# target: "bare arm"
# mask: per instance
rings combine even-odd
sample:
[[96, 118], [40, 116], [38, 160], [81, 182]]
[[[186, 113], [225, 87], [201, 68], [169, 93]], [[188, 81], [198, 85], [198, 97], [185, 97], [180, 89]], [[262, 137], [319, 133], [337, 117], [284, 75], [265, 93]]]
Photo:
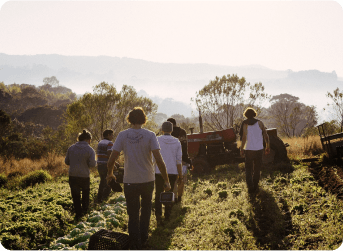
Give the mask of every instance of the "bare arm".
[[167, 191], [171, 189], [171, 187], [168, 176], [165, 164], [159, 149], [157, 149], [152, 151], [154, 157], [156, 161], [156, 163], [158, 167], [165, 182], [166, 187], [165, 190]]
[[259, 121], [259, 125], [262, 131], [262, 133], [264, 140], [266, 144], [266, 146], [265, 153], [268, 154], [270, 153], [270, 143], [268, 134], [264, 125], [262, 121]]
[[108, 171], [106, 179], [108, 184], [112, 179], [115, 179], [115, 176], [113, 175], [113, 171], [118, 169], [117, 168], [115, 168], [116, 159], [117, 160], [120, 154], [120, 152], [113, 150], [108, 161], [107, 166]]
[[241, 143], [240, 152], [241, 156], [244, 156], [244, 147], [246, 143], [247, 131], [247, 125], [245, 124], [242, 125], [243, 129], [243, 135], [241, 141], [242, 141]]

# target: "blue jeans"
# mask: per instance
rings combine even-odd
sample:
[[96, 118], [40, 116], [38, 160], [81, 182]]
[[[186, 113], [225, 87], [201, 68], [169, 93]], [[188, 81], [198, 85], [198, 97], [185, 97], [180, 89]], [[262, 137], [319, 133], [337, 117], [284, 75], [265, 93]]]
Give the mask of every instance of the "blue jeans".
[[[74, 207], [77, 219], [79, 217], [80, 217], [87, 212], [89, 205], [90, 185], [90, 178], [69, 176], [69, 185], [70, 185], [73, 202]], [[81, 190], [82, 192], [82, 201], [81, 198]]]
[[249, 191], [253, 191], [257, 189], [260, 178], [260, 173], [262, 165], [262, 162], [263, 150], [259, 150], [255, 151], [251, 150], [245, 150], [245, 161], [246, 177], [246, 181], [248, 188]]
[[111, 187], [107, 185], [106, 177], [107, 175], [107, 164], [98, 164], [98, 170], [100, 178], [99, 190], [98, 191], [97, 200], [100, 204], [100, 202], [108, 197], [111, 191]]
[[127, 209], [128, 217], [129, 215], [128, 229], [130, 240], [130, 249], [141, 249], [143, 243], [147, 241], [148, 237], [148, 233], [150, 221], [152, 205], [152, 198], [154, 187], [154, 181], [143, 183], [124, 183], [124, 192], [126, 200]]

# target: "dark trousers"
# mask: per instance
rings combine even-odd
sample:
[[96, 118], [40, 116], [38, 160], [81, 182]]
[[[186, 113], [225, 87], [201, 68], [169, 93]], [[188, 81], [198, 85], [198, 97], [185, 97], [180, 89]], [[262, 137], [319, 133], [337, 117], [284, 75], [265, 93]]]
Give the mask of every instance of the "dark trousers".
[[[162, 175], [158, 174], [155, 174], [155, 213], [156, 217], [162, 216], [162, 204], [160, 201], [160, 195], [164, 190], [164, 183], [165, 183], [163, 178]], [[169, 204], [165, 204], [165, 213], [164, 215], [167, 220], [170, 216], [173, 204], [171, 203]], [[171, 193], [174, 189], [174, 185], [177, 178], [177, 175], [174, 175], [168, 174], [169, 179], [171, 186]]]
[[148, 237], [148, 233], [150, 221], [152, 205], [152, 196], [154, 188], [154, 181], [144, 183], [124, 183], [124, 192], [126, 200], [127, 209], [128, 217], [129, 215], [128, 229], [130, 240], [130, 249], [141, 249], [141, 245], [147, 241]]
[[255, 151], [251, 150], [245, 150], [245, 161], [246, 177], [246, 181], [248, 188], [249, 191], [253, 191], [257, 189], [260, 178], [260, 173], [262, 165], [262, 162], [263, 150], [259, 150]]
[[106, 176], [107, 178], [107, 164], [98, 164], [98, 170], [100, 178], [99, 191], [98, 189], [97, 201], [100, 202], [108, 197], [111, 191], [111, 187], [107, 185]]
[[[89, 204], [90, 186], [90, 178], [69, 176], [69, 183], [71, 191], [73, 202], [74, 208], [76, 215], [76, 217], [80, 217], [85, 213], [88, 211]], [[82, 194], [82, 202], [81, 199], [81, 192]]]

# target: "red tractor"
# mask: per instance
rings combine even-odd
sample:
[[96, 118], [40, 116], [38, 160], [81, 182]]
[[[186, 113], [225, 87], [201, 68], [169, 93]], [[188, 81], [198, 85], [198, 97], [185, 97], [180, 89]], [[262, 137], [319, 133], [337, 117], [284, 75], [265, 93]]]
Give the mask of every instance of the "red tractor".
[[[188, 154], [193, 160], [194, 172], [199, 173], [208, 172], [217, 165], [219, 165], [244, 162], [244, 158], [240, 157], [240, 152], [237, 146], [236, 134], [233, 128], [229, 128], [221, 131], [217, 131], [191, 134], [187, 135], [188, 147]], [[263, 163], [268, 163], [272, 162], [274, 163], [283, 161], [288, 163], [289, 161], [286, 148], [288, 144], [284, 144], [282, 140], [277, 136], [277, 130], [273, 128], [274, 129], [267, 129], [268, 135], [269, 135], [271, 152], [269, 155], [264, 155]]]

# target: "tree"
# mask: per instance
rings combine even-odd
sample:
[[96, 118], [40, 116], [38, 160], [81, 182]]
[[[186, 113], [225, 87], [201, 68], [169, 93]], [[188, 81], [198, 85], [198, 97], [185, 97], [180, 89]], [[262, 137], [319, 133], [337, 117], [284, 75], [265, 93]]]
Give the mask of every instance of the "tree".
[[[96, 141], [99, 141], [102, 137], [102, 132], [106, 129], [110, 128], [114, 130], [114, 134], [115, 136], [122, 130], [128, 127], [126, 123], [126, 116], [131, 109], [137, 106], [142, 106], [148, 117], [155, 113], [157, 109], [157, 105], [153, 103], [149, 98], [139, 97], [133, 87], [124, 85], [120, 93], [118, 93], [115, 87], [105, 82], [103, 82], [93, 88], [93, 93], [87, 93], [81, 98], [68, 105], [67, 110], [64, 116], [66, 123], [66, 134], [71, 136], [75, 139], [78, 132], [80, 132], [83, 128], [87, 128], [91, 133]], [[153, 127], [155, 123], [149, 122], [147, 126]]]
[[[11, 119], [10, 117], [5, 111], [1, 110], [0, 111], [0, 136], [4, 136], [10, 129], [11, 123]], [[1, 141], [1, 137], [0, 138]]]
[[332, 106], [335, 112], [336, 118], [337, 121], [341, 121], [341, 128], [343, 125], [343, 90], [341, 93], [338, 87], [333, 92], [333, 93], [328, 92], [326, 96], [330, 98], [333, 102], [332, 104], [328, 104], [328, 106]]
[[299, 102], [299, 98], [288, 94], [281, 94], [272, 97], [271, 102], [272, 104], [268, 110], [270, 122], [273, 126], [279, 129], [281, 134], [288, 137], [300, 136], [303, 132], [305, 128], [313, 127], [317, 122], [318, 116], [314, 106], [307, 106]]
[[[260, 105], [263, 101], [268, 99], [269, 97], [264, 91], [264, 87], [261, 82], [251, 85], [246, 81], [244, 77], [240, 78], [236, 75], [231, 75], [229, 74], [220, 78], [217, 77], [199, 91], [196, 94], [195, 102], [204, 122], [204, 128], [212, 130], [222, 130], [230, 127], [234, 127], [235, 122], [237, 122], [237, 118], [242, 118], [243, 110], [248, 106], [252, 106], [259, 110], [261, 109]], [[246, 91], [249, 87], [249, 92], [246, 96]]]
[[43, 80], [44, 84], [46, 85], [48, 84], [54, 87], [58, 87], [59, 85], [59, 80], [56, 80], [58, 79], [54, 76], [50, 77], [49, 79], [49, 77], [45, 77]]

